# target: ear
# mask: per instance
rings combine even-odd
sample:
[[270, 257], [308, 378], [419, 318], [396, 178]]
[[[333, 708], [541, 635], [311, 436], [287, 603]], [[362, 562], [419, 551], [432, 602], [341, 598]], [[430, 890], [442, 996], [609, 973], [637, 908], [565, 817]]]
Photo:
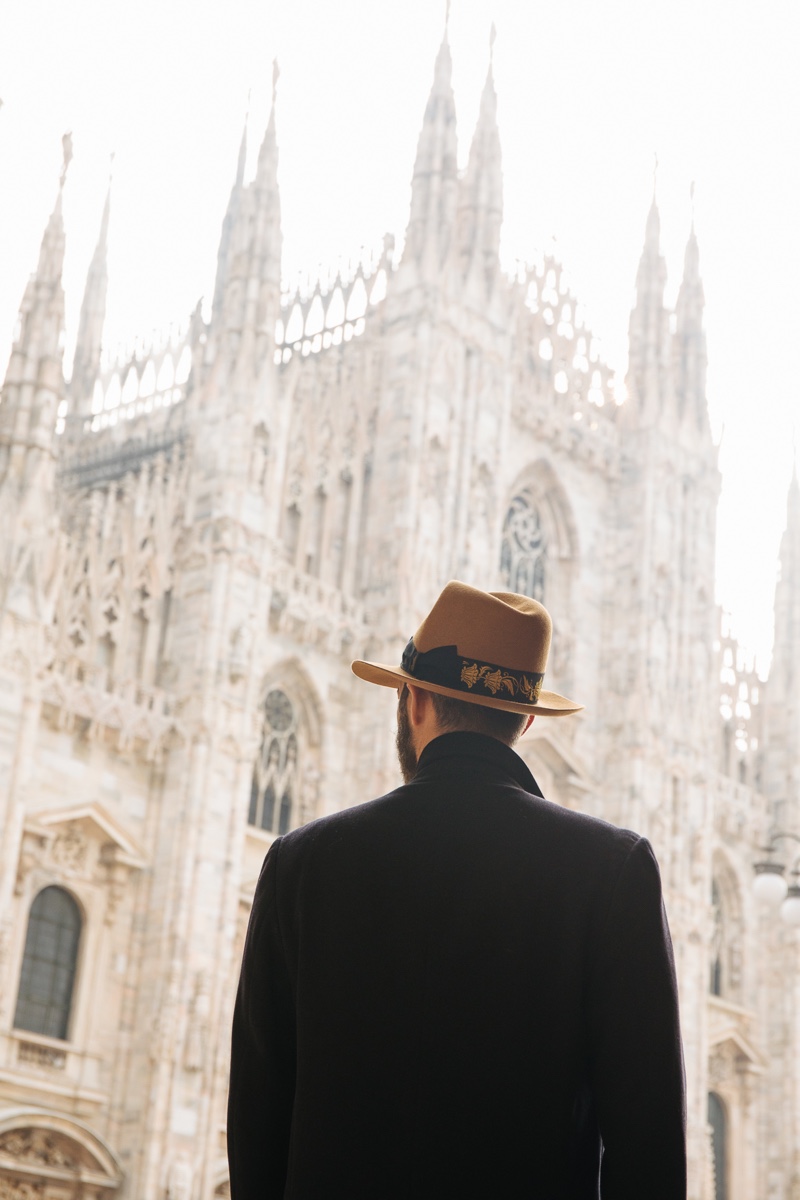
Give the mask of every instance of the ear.
[[533, 723], [535, 719], [535, 714], [531, 714], [528, 719], [527, 722], [522, 731], [523, 735], [530, 728]]
[[430, 693], [426, 690], [411, 684], [406, 684], [409, 696], [407, 710], [411, 726], [415, 728], [421, 726], [429, 717], [432, 708]]

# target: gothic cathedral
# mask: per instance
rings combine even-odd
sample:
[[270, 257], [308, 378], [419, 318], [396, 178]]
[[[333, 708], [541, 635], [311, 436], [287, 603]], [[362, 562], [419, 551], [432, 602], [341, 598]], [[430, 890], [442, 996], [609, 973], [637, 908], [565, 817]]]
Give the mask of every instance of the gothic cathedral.
[[676, 310], [667, 311], [656, 201], [648, 214], [631, 320], [626, 402], [615, 403], [610, 374], [552, 257], [507, 278], [498, 262], [503, 193], [495, 88], [490, 69], [466, 169], [459, 173], [448, 41], [439, 50], [413, 168], [410, 214], [401, 255], [388, 236], [380, 253], [300, 294], [283, 292], [275, 102], [251, 183], [244, 182], [244, 145], [223, 224], [209, 321], [198, 306], [183, 334], [135, 347], [123, 361], [102, 359], [108, 204], [89, 271], [70, 383], [63, 374], [63, 177], [36, 268], [24, 292], [0, 407], [0, 1197], [17, 1200], [210, 1200], [228, 1195], [224, 1132], [230, 1019], [250, 900], [265, 851], [276, 834], [394, 787], [393, 694], [361, 685], [348, 666], [355, 656], [394, 660], [448, 578], [542, 597], [554, 616], [555, 638], [546, 684], [587, 704], [578, 718], [537, 724], [519, 746], [548, 798], [646, 833], [660, 860], [681, 985], [688, 1091], [691, 1200], [796, 1200], [800, 1193], [800, 959], [795, 931], [753, 898], [753, 862], [775, 828], [800, 830], [800, 616], [800, 483], [792, 480], [776, 598], [775, 666], [765, 686], [748, 671], [714, 604], [715, 522], [720, 479], [705, 398], [706, 356], [698, 243], [690, 231]]

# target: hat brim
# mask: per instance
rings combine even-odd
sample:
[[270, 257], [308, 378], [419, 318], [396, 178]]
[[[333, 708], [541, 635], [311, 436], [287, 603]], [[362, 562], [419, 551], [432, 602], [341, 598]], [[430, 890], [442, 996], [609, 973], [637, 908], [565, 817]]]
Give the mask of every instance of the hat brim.
[[489, 696], [477, 695], [418, 679], [400, 667], [374, 663], [363, 660], [356, 660], [351, 663], [351, 669], [356, 676], [368, 682], [386, 687], [396, 688], [404, 683], [410, 683], [423, 689], [470, 703], [525, 715], [564, 716], [579, 712], [585, 707], [555, 692], [541, 691], [537, 704], [526, 704]]

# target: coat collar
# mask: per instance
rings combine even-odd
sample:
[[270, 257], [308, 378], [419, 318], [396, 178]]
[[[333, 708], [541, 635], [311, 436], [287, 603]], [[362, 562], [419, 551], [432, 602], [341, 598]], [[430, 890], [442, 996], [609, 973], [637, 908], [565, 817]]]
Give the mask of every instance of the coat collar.
[[520, 756], [507, 745], [492, 737], [477, 733], [464, 731], [456, 731], [443, 734], [428, 743], [420, 756], [415, 782], [431, 779], [453, 770], [458, 765], [465, 766], [471, 772], [481, 772], [482, 767], [492, 773], [500, 771], [512, 777], [515, 782], [526, 791], [540, 797], [542, 793], [532, 774]]

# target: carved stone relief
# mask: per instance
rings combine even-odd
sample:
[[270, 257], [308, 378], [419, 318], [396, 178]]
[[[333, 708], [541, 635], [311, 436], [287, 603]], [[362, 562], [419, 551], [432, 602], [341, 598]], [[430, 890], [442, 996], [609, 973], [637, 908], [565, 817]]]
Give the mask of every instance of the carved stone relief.
[[28, 875], [36, 866], [40, 864], [46, 851], [47, 838], [26, 830], [23, 834], [15, 884], [15, 892], [17, 896], [22, 895]]
[[71, 823], [58, 833], [52, 846], [51, 855], [54, 864], [70, 873], [76, 873], [84, 870], [86, 863], [88, 851], [88, 841], [77, 825]]
[[161, 1002], [157, 1005], [151, 1024], [151, 1036], [149, 1044], [150, 1058], [153, 1063], [168, 1062], [173, 1061], [177, 1052], [175, 1044], [178, 1025], [178, 1003], [176, 986], [172, 984]]
[[0, 1200], [44, 1200], [44, 1185], [11, 1179], [0, 1176]]
[[40, 1129], [25, 1129], [5, 1134], [0, 1139], [0, 1154], [6, 1155], [20, 1163], [32, 1163], [48, 1167], [56, 1167], [74, 1170], [81, 1165], [73, 1150], [65, 1148], [61, 1142], [55, 1135]]
[[729, 1046], [716, 1047], [709, 1063], [709, 1082], [712, 1087], [717, 1088], [725, 1085], [735, 1078], [736, 1067], [735, 1062], [735, 1057]]
[[14, 1164], [43, 1168], [76, 1174], [83, 1170], [99, 1171], [99, 1164], [92, 1154], [77, 1142], [55, 1131], [36, 1127], [11, 1130], [0, 1136], [0, 1165]]
[[571, 623], [567, 614], [562, 614], [555, 625], [553, 631], [553, 640], [552, 649], [554, 670], [562, 686], [566, 686], [566, 682], [570, 677], [573, 658], [575, 639]]
[[494, 491], [491, 474], [485, 467], [474, 467], [471, 487], [469, 524], [467, 534], [467, 551], [471, 574], [477, 585], [483, 587], [494, 586], [496, 573], [496, 549], [492, 535], [492, 514], [494, 502]]
[[207, 979], [202, 972], [197, 972], [195, 989], [185, 1035], [183, 1063], [186, 1070], [193, 1073], [202, 1071], [209, 1060], [209, 1032], [210, 998]]
[[181, 1156], [172, 1160], [168, 1167], [166, 1174], [166, 1181], [163, 1194], [165, 1200], [189, 1200], [191, 1193], [193, 1174], [191, 1166], [187, 1159]]

